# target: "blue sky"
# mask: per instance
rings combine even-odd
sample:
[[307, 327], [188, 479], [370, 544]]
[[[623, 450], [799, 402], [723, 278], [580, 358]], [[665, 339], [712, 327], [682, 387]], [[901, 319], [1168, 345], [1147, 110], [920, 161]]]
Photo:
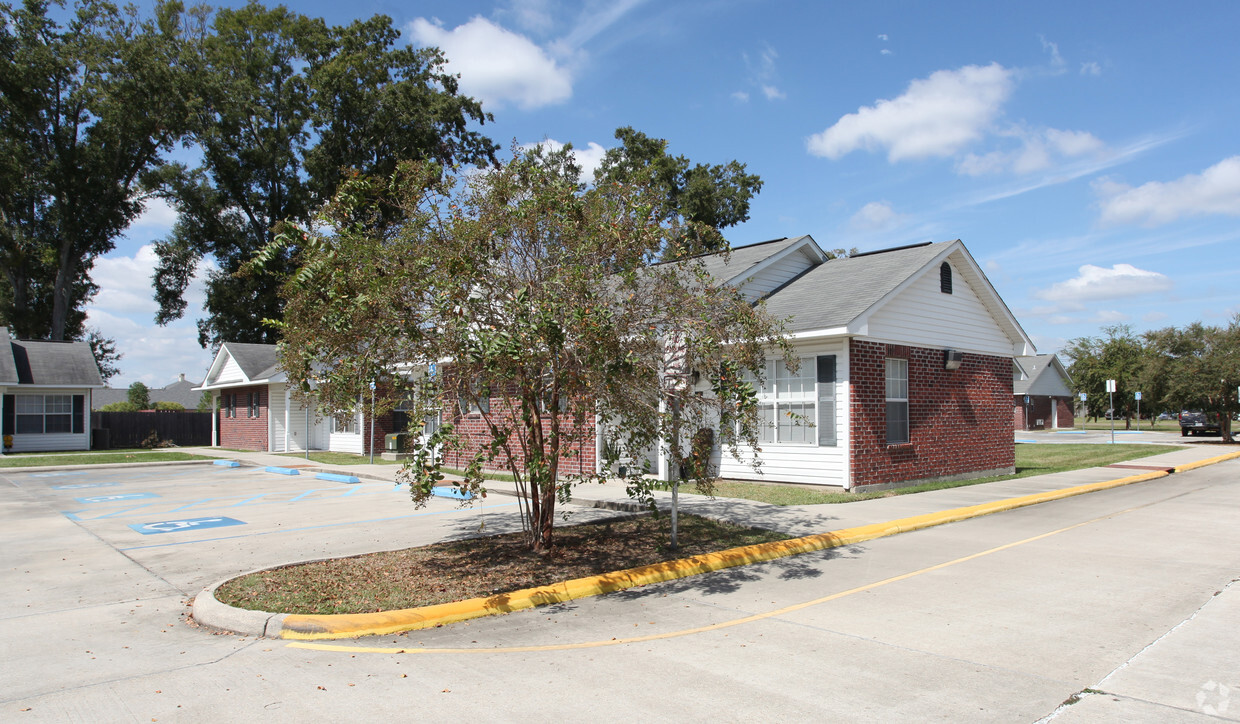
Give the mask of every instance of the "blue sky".
[[[1098, 334], [1102, 325], [1126, 323], [1138, 331], [1199, 321], [1221, 325], [1240, 310], [1240, 46], [1240, 2], [1155, 3], [767, 2], [733, 0], [682, 2], [514, 0], [510, 2], [290, 3], [291, 8], [338, 23], [382, 13], [392, 17], [408, 42], [442, 47], [465, 92], [480, 99], [496, 119], [481, 130], [501, 144], [572, 143], [588, 168], [614, 143], [613, 131], [625, 124], [670, 142], [669, 151], [705, 163], [742, 160], [766, 182], [745, 224], [726, 231], [734, 246], [809, 233], [825, 248], [873, 249], [961, 238], [1042, 352], [1053, 352], [1073, 337]], [[152, 205], [113, 252], [96, 263], [94, 277], [102, 288], [90, 311], [90, 322], [117, 339], [125, 355], [115, 387], [138, 380], [161, 387], [182, 372], [201, 380], [211, 357], [197, 346], [193, 321], [202, 296], [199, 285], [185, 321], [155, 328], [149, 281], [153, 260], [148, 244], [168, 231], [172, 211]]]

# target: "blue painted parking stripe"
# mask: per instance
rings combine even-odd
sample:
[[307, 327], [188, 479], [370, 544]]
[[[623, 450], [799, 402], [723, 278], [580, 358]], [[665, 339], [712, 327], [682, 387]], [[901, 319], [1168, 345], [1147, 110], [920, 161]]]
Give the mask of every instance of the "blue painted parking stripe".
[[91, 519], [92, 520], [100, 520], [117, 516], [125, 513], [144, 508], [149, 507], [154, 504], [150, 503], [141, 505], [128, 508], [126, 508]]
[[202, 518], [159, 521], [141, 524], [130, 524], [128, 527], [135, 531], [144, 535], [151, 535], [228, 526], [245, 525], [244, 521], [226, 517], [206, 517]]
[[491, 510], [497, 508], [516, 506], [518, 502], [514, 502], [469, 509], [454, 508], [444, 511], [430, 511], [405, 515], [348, 522], [323, 524], [292, 528], [202, 539], [119, 548], [118, 551], [126, 551], [221, 541], [249, 537], [255, 537], [274, 534], [298, 532], [309, 530], [352, 525], [362, 525], [434, 515], [471, 513], [480, 510]]
[[[167, 508], [166, 513], [173, 513], [215, 501], [222, 507], [235, 507], [244, 503], [250, 506], [273, 505], [301, 501], [314, 493], [326, 493], [321, 497], [308, 500], [305, 502], [318, 502], [334, 500], [345, 497], [359, 497], [378, 494], [387, 494], [394, 491], [387, 483], [361, 484], [344, 490], [337, 488], [315, 488], [302, 491], [291, 499], [271, 499], [252, 502], [262, 498], [278, 495], [281, 491], [275, 491], [247, 498], [237, 503], [228, 503], [234, 496], [224, 496], [201, 499], [161, 501], [160, 505], [166, 504], [176, 507]], [[153, 504], [113, 511], [100, 516], [81, 518], [76, 514], [89, 512], [85, 509], [60, 512], [75, 521], [88, 521], [114, 517], [123, 513], [152, 505]]]
[[244, 505], [253, 501], [258, 500], [273, 494], [274, 493], [266, 493], [253, 496], [232, 504], [226, 507], [235, 507]]
[[119, 501], [140, 499], [157, 498], [162, 497], [153, 493], [145, 492], [143, 493], [127, 493], [75, 498], [76, 502], [87, 504], [107, 503]]
[[322, 472], [315, 474], [315, 478], [319, 479], [352, 484], [360, 483], [360, 479], [356, 476]]
[[215, 500], [215, 498], [206, 498], [208, 499], [203, 499], [192, 501], [184, 505], [168, 510], [169, 513], [178, 512], [197, 505]]

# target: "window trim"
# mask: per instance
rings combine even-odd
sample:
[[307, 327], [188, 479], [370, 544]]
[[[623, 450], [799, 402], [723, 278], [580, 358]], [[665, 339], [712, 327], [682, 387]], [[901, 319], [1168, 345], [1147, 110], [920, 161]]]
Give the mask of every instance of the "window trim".
[[[886, 445], [900, 445], [909, 444], [911, 440], [909, 405], [909, 360], [905, 358], [891, 357], [886, 357], [884, 367], [885, 431]], [[893, 405], [903, 407], [902, 431], [894, 428], [891, 412]], [[892, 381], [897, 382], [903, 382], [904, 392], [903, 396], [892, 395]], [[898, 367], [902, 367], [903, 375], [892, 377], [892, 363], [899, 363]]]
[[[749, 376], [758, 398], [759, 430], [758, 443], [766, 445], [809, 448], [826, 447], [838, 447], [838, 433], [835, 416], [835, 403], [838, 393], [834, 385], [838, 384], [838, 371], [833, 382], [819, 382], [818, 360], [826, 358], [837, 359], [837, 355], [806, 355], [800, 357], [800, 367], [796, 378], [803, 382], [800, 394], [780, 396], [777, 374], [784, 363], [782, 358], [767, 359], [765, 365], [765, 385], [759, 386], [756, 380]], [[781, 410], [797, 405], [807, 420], [793, 426], [804, 438], [799, 440], [781, 440], [780, 432], [782, 415]], [[825, 384], [832, 384], [830, 392], [832, 411], [831, 443], [823, 443], [822, 438], [820, 412], [823, 408]], [[762, 413], [769, 409], [769, 418]]]

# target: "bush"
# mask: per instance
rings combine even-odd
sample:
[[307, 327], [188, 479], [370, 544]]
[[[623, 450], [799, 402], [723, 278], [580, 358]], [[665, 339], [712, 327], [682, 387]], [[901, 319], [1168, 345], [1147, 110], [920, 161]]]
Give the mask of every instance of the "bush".
[[154, 409], [158, 410], [175, 411], [184, 411], [186, 408], [180, 403], [168, 401], [155, 402]]
[[104, 406], [100, 409], [104, 412], [133, 412], [140, 411], [142, 408], [131, 402], [116, 402]]

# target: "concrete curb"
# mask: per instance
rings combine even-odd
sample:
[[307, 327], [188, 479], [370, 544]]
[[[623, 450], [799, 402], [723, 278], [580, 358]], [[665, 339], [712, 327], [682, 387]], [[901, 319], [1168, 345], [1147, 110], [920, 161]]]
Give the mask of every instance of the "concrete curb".
[[[947, 510], [776, 542], [748, 546], [487, 597], [417, 608], [362, 614], [311, 615], [294, 614], [278, 615], [265, 612], [247, 612], [256, 616], [246, 618], [247, 632], [264, 631], [263, 635], [298, 640], [335, 639], [409, 631], [618, 591], [633, 587], [662, 582], [736, 566], [762, 562], [793, 555], [839, 547], [1066, 498], [1166, 477], [1172, 473], [1154, 471], [1126, 477]], [[199, 597], [211, 600], [202, 613], [209, 618], [201, 619], [196, 598], [194, 609], [195, 620], [219, 628], [231, 628], [225, 623], [217, 623], [217, 607], [230, 608], [214, 600], [214, 586]], [[1176, 473], [1240, 457], [1239, 451], [1176, 467]]]
[[197, 596], [192, 603], [192, 613], [194, 620], [200, 624], [245, 635], [262, 636], [273, 638], [279, 637], [283, 620], [287, 614], [237, 608], [220, 602], [214, 595], [217, 588], [232, 578], [213, 584]]

